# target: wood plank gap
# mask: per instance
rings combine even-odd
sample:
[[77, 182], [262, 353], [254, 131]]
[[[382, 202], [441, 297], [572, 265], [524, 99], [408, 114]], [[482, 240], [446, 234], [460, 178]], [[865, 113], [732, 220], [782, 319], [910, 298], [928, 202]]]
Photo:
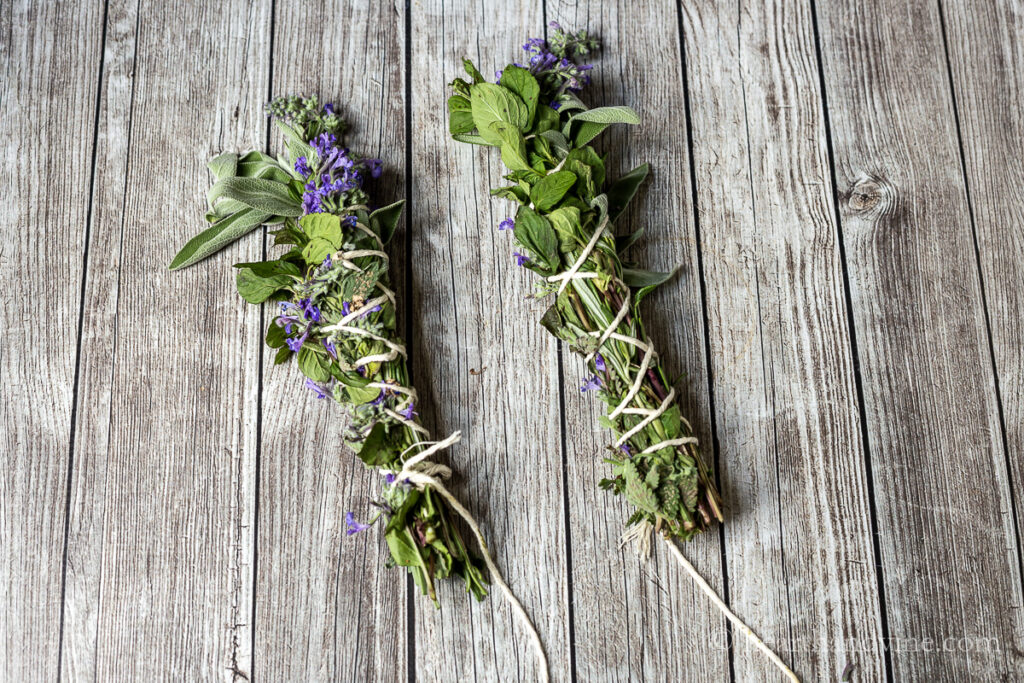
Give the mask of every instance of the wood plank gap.
[[61, 566], [60, 598], [58, 630], [57, 671], [56, 681], [61, 681], [64, 638], [65, 602], [73, 472], [81, 362], [81, 358], [90, 238], [92, 225], [102, 91], [109, 0], [104, 5], [101, 21], [101, 33], [97, 79], [89, 186], [86, 215], [80, 285], [80, 301], [76, 340], [75, 364], [72, 394], [65, 496], [63, 542]]
[[1022, 552], [1018, 506], [1013, 477], [1014, 471], [1010, 455], [999, 372], [995, 354], [989, 308], [976, 223], [974, 204], [971, 194], [969, 176], [967, 170], [959, 108], [952, 70], [944, 8], [941, 0], [936, 0], [945, 60], [949, 85], [966, 201], [971, 227], [971, 231], [978, 272], [979, 284], [989, 352], [992, 367], [997, 410], [1009, 487], [1010, 511], [1013, 521], [1013, 527], [1016, 546], [1019, 575], [1024, 591], [1024, 556]]
[[[406, 342], [408, 367], [411, 378], [415, 360], [414, 356], [415, 346], [411, 341], [414, 330], [412, 313], [413, 297], [411, 258], [413, 245], [412, 236], [412, 209], [413, 203], [411, 170], [413, 161], [412, 148], [412, 25], [411, 21], [412, 9], [412, 0], [405, 0], [404, 32], [405, 89], [405, 153], [404, 158], [405, 194], [406, 202], [404, 220], [405, 224], [404, 253], [404, 295], [405, 323], [404, 338]], [[405, 584], [406, 592], [406, 639], [407, 679], [408, 683], [415, 683], [417, 674], [416, 659], [416, 588], [412, 575], [407, 573]]]
[[879, 610], [881, 623], [883, 659], [887, 683], [893, 683], [893, 669], [891, 653], [888, 646], [890, 638], [878, 523], [874, 476], [871, 458], [871, 447], [868, 435], [867, 416], [852, 300], [837, 182], [831, 122], [830, 118], [816, 0], [809, 0], [816, 58], [822, 102], [822, 107], [829, 171], [831, 183], [843, 283], [845, 304], [850, 335], [851, 350], [867, 478], [866, 482], [872, 535], [872, 548], [876, 573]]
[[[685, 31], [681, 4], [676, 2], [677, 28], [680, 53], [680, 67], [682, 82], [683, 110], [686, 132], [692, 212], [694, 223], [694, 235], [702, 318], [703, 322], [705, 360], [707, 370], [707, 380], [709, 423], [711, 435], [711, 463], [714, 473], [715, 484], [719, 491], [723, 490], [720, 468], [720, 445], [713, 385], [714, 381], [709, 322], [707, 285], [704, 263], [694, 147], [694, 139], [689, 79], [687, 65]], [[725, 525], [729, 522], [727, 517], [725, 523], [718, 525], [717, 534], [719, 539], [722, 580], [721, 598], [726, 605], [730, 605], [727, 547], [725, 536]], [[734, 632], [731, 620], [725, 620], [727, 639], [729, 681], [736, 682], [735, 664]]]

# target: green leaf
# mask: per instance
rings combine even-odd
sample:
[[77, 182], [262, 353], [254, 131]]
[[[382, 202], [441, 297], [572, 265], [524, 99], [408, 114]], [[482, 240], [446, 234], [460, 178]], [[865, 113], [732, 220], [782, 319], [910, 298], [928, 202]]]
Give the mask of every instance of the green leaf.
[[574, 142], [575, 146], [580, 147], [585, 146], [612, 124], [585, 121], [580, 126], [574, 138]]
[[632, 288], [638, 288], [655, 287], [667, 281], [674, 275], [678, 268], [668, 272], [652, 271], [641, 269], [624, 268], [622, 272], [622, 279], [625, 284]]
[[302, 250], [302, 256], [308, 265], [317, 265], [323, 262], [327, 256], [335, 252], [336, 250], [332, 243], [326, 239], [321, 237], [317, 237], [312, 239]]
[[543, 261], [549, 270], [557, 269], [559, 262], [558, 239], [553, 228], [547, 219], [526, 206], [521, 206], [518, 211], [515, 222], [514, 234], [519, 243], [528, 249]]
[[209, 161], [207, 165], [216, 182], [224, 178], [235, 176], [238, 163], [238, 156], [233, 153], [222, 153]]
[[211, 227], [197, 235], [187, 242], [169, 264], [169, 269], [175, 270], [189, 266], [202, 260], [230, 244], [272, 218], [269, 214], [246, 208], [214, 223]]
[[521, 129], [530, 130], [537, 107], [540, 88], [536, 78], [526, 69], [511, 64], [503, 70], [499, 83], [513, 92], [524, 102], [527, 108], [526, 124]]
[[276, 319], [272, 319], [265, 336], [265, 342], [270, 348], [279, 349], [285, 346], [287, 335], [283, 326], [278, 325]]
[[531, 191], [531, 198], [537, 211], [547, 211], [560, 201], [565, 194], [576, 182], [576, 175], [569, 171], [558, 171], [547, 175], [535, 184]]
[[499, 85], [482, 82], [471, 87], [471, 105], [473, 118], [480, 136], [492, 145], [500, 145], [503, 137], [490, 126], [496, 122], [505, 122], [523, 131], [527, 122], [527, 107], [520, 98], [509, 90]]
[[292, 277], [285, 275], [278, 275], [270, 277], [263, 277], [256, 275], [250, 268], [241, 268], [236, 275], [236, 283], [239, 294], [248, 302], [254, 304], [260, 304], [282, 288], [292, 283]]
[[563, 206], [546, 215], [559, 237], [560, 248], [563, 253], [567, 253], [581, 245], [579, 237], [581, 229], [580, 220], [580, 212], [578, 208]]
[[259, 211], [285, 217], [299, 217], [302, 213], [301, 204], [291, 193], [287, 185], [272, 180], [248, 178], [229, 177], [216, 182], [208, 193], [208, 200], [212, 205], [222, 198], [233, 200]]
[[304, 215], [298, 222], [310, 240], [322, 239], [328, 242], [332, 247], [332, 251], [339, 249], [343, 241], [343, 234], [340, 217], [336, 215], [327, 213], [317, 213]]
[[377, 233], [380, 237], [382, 242], [386, 244], [390, 242], [396, 230], [400, 220], [404, 206], [404, 200], [400, 200], [388, 205], [380, 208], [372, 212], [369, 217], [371, 226]]
[[357, 455], [367, 466], [374, 467], [379, 467], [387, 465], [391, 460], [393, 454], [390, 449], [385, 448], [386, 440], [386, 433], [385, 424], [379, 421], [374, 425], [369, 434], [364, 441]]
[[631, 233], [627, 234], [629, 235], [617, 236], [615, 239], [617, 253], [621, 254], [641, 238], [645, 231], [644, 227], [642, 226]]
[[623, 106], [607, 106], [588, 110], [580, 113], [573, 116], [572, 121], [591, 122], [602, 124], [611, 124], [615, 123], [636, 124], [640, 124], [640, 119], [634, 110], [629, 107]]
[[557, 152], [560, 158], [568, 154], [570, 150], [567, 138], [562, 133], [556, 130], [545, 130], [539, 134], [550, 143], [555, 152]]
[[458, 95], [453, 95], [448, 98], [449, 120], [449, 130], [451, 134], [469, 133], [475, 129], [475, 124], [472, 115], [471, 104], [468, 98]]
[[650, 168], [649, 164], [644, 163], [625, 174], [612, 183], [607, 192], [609, 203], [609, 218], [614, 221], [624, 210], [648, 175]]
[[479, 135], [464, 133], [454, 134], [453, 133], [452, 138], [460, 142], [479, 145], [492, 146], [494, 145]]
[[516, 185], [512, 186], [494, 188], [490, 190], [490, 195], [513, 201], [527, 203], [529, 202], [529, 197], [527, 193], [521, 186]]
[[505, 166], [514, 171], [533, 171], [526, 159], [526, 148], [522, 133], [512, 125], [504, 122], [493, 122], [490, 128], [499, 134], [501, 142], [501, 157]]
[[659, 503], [657, 497], [651, 489], [641, 478], [634, 464], [627, 460], [623, 465], [623, 476], [625, 480], [624, 492], [628, 501], [643, 511], [653, 514], [657, 514], [659, 510]]
[[277, 365], [283, 364], [289, 360], [294, 353], [287, 347], [283, 347], [279, 348], [274, 358], [274, 364]]
[[331, 378], [330, 367], [330, 360], [325, 356], [315, 351], [313, 346], [306, 344], [299, 350], [297, 361], [301, 372], [307, 377], [316, 382], [328, 382]]
[[464, 58], [463, 61], [463, 66], [466, 72], [473, 80], [474, 84], [482, 83], [485, 80], [482, 75], [471, 60]]

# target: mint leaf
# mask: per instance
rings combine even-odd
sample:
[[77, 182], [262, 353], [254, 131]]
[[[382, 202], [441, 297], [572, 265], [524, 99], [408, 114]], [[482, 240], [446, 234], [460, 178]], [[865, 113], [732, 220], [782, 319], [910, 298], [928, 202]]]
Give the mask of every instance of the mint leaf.
[[547, 211], [560, 201], [565, 194], [576, 182], [576, 175], [569, 171], [559, 171], [554, 173], [550, 173], [544, 177], [533, 186], [530, 196], [537, 211]]
[[527, 108], [527, 118], [522, 130], [527, 130], [531, 128], [539, 97], [540, 87], [535, 77], [526, 69], [511, 64], [503, 70], [499, 83], [513, 92], [524, 102]]
[[527, 123], [528, 109], [520, 98], [509, 90], [501, 86], [489, 83], [479, 83], [471, 87], [471, 110], [479, 135], [489, 144], [496, 146], [500, 145], [502, 141], [501, 135], [490, 126], [497, 121], [509, 124], [522, 131]]

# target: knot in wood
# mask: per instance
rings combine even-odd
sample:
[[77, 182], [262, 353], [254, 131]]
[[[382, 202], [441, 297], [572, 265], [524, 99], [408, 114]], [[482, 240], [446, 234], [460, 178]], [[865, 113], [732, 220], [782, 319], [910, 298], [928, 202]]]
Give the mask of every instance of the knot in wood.
[[848, 192], [848, 206], [853, 212], [860, 213], [870, 212], [880, 204], [883, 198], [884, 190], [881, 184], [874, 179], [866, 176], [862, 176], [854, 184]]

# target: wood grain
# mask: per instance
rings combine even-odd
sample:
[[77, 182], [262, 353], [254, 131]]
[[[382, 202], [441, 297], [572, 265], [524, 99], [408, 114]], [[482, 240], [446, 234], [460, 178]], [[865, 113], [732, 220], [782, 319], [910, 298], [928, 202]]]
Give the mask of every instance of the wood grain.
[[[937, 6], [933, 3], [880, 0], [876, 2], [821, 3], [817, 9], [843, 234], [864, 394], [867, 431], [878, 514], [879, 540], [895, 680], [1011, 679], [1021, 676], [1024, 661], [1019, 644], [1024, 630], [1024, 610], [1008, 608], [1023, 602], [1007, 470], [977, 262], [974, 248]], [[952, 651], [928, 650], [927, 638], [936, 644], [965, 637], [983, 645], [970, 650], [953, 644]]]
[[[809, 4], [770, 0], [732, 4], [713, 2], [681, 2], [693, 128], [693, 146], [719, 449], [725, 500], [733, 505], [724, 530], [732, 606], [805, 680], [838, 680], [848, 664], [855, 668], [857, 680], [884, 680], [883, 643], [864, 454], [812, 24]], [[740, 637], [732, 659], [736, 680], [770, 680], [779, 675], [771, 663]]]
[[[645, 309], [646, 326], [671, 376], [685, 371], [680, 387], [682, 413], [693, 423], [708, 465], [713, 459], [704, 332], [696, 235], [690, 193], [690, 173], [677, 10], [672, 2], [622, 2], [557, 3], [550, 18], [569, 28], [586, 28], [599, 37], [604, 47], [594, 60], [594, 82], [582, 95], [591, 106], [624, 104], [636, 108], [642, 120], [638, 127], [614, 127], [597, 142], [599, 151], [607, 152], [610, 179], [646, 161], [652, 165], [652, 176], [631, 209], [618, 223], [619, 235], [644, 226], [647, 233], [633, 250], [633, 257], [645, 268], [668, 271], [681, 264], [680, 274], [652, 295]], [[611, 473], [602, 459], [613, 438], [596, 423], [603, 406], [578, 392], [585, 371], [578, 357], [565, 353], [565, 371], [569, 501], [572, 548], [577, 670], [582, 680], [725, 680], [729, 675], [725, 621], [662, 545], [656, 544], [651, 562], [641, 564], [631, 547], [620, 550], [617, 542], [633, 509], [625, 501], [597, 488], [598, 482]], [[722, 588], [720, 541], [717, 529], [684, 546], [683, 551], [717, 590]]]
[[[273, 366], [271, 353], [265, 353], [256, 596], [255, 675], [270, 680], [325, 680], [396, 681], [406, 678], [406, 571], [383, 567], [388, 555], [379, 526], [357, 536], [345, 536], [344, 514], [351, 509], [362, 520], [373, 514], [369, 502], [380, 490], [379, 476], [367, 470], [341, 440], [347, 419], [342, 410], [330, 401], [317, 401], [305, 387], [296, 366]], [[346, 139], [355, 152], [384, 159], [388, 179], [369, 188], [374, 202], [382, 206], [404, 195], [404, 4], [351, 2], [338, 6], [327, 3], [277, 4], [274, 32], [273, 94], [315, 94], [336, 104], [352, 127]], [[272, 149], [281, 143], [274, 130]]]
[[187, 679], [248, 677], [251, 671], [252, 539], [256, 440], [258, 314], [235, 294], [230, 263], [260, 257], [259, 239], [244, 240], [207, 262], [175, 274], [166, 268], [177, 247], [202, 228], [208, 177], [205, 160], [223, 149], [260, 145], [266, 130], [261, 108], [268, 72], [269, 3], [230, 2], [207, 7], [185, 6], [171, 16], [160, 3], [112, 3], [109, 9], [97, 156], [96, 187], [86, 286], [82, 344], [82, 370], [69, 526], [63, 676], [69, 679], [137, 680], [167, 677]]
[[5, 293], [0, 312], [4, 333], [0, 338], [0, 572], [0, 680], [55, 679], [59, 667], [62, 567], [65, 533], [69, 448], [71, 439], [84, 246], [88, 228], [88, 193], [92, 164], [97, 78], [102, 47], [102, 2], [84, 2], [65, 9], [52, 3], [6, 2], [0, 5], [0, 125], [3, 135], [0, 223], [0, 281]]
[[[1024, 167], [1018, 150], [1024, 149], [1024, 17], [1024, 2], [993, 2], [953, 3], [939, 5], [945, 17], [946, 44], [959, 120], [963, 158], [980, 263], [998, 387], [1002, 404], [1004, 433], [1010, 470], [1010, 488], [1015, 497], [1018, 563], [1021, 559], [1022, 509], [1024, 471], [1024, 321], [1021, 314], [1024, 309], [1024, 203], [1019, 201], [1020, 189], [1024, 184]], [[1024, 651], [1024, 644], [1018, 639], [1015, 646], [1018, 652]]]
[[[424, 400], [422, 415], [439, 437], [461, 429], [463, 442], [446, 454], [455, 469], [454, 490], [479, 520], [499, 568], [530, 614], [547, 648], [553, 680], [569, 679], [568, 591], [556, 343], [538, 323], [545, 304], [527, 298], [532, 291], [533, 275], [513, 266], [511, 236], [496, 229], [510, 207], [489, 197], [487, 189], [503, 184], [499, 156], [494, 150], [454, 142], [447, 134], [447, 83], [462, 74], [461, 57], [470, 57], [488, 76], [518, 54], [521, 42], [542, 30], [540, 3], [446, 3], [435, 0], [414, 3], [412, 10], [411, 116], [412, 242], [410, 261], [415, 382]], [[473, 604], [460, 587], [450, 582], [439, 591], [442, 608], [438, 613], [421, 600], [415, 603], [417, 680], [537, 680], [536, 664], [529, 643], [500, 594], [494, 593], [483, 603]]]

